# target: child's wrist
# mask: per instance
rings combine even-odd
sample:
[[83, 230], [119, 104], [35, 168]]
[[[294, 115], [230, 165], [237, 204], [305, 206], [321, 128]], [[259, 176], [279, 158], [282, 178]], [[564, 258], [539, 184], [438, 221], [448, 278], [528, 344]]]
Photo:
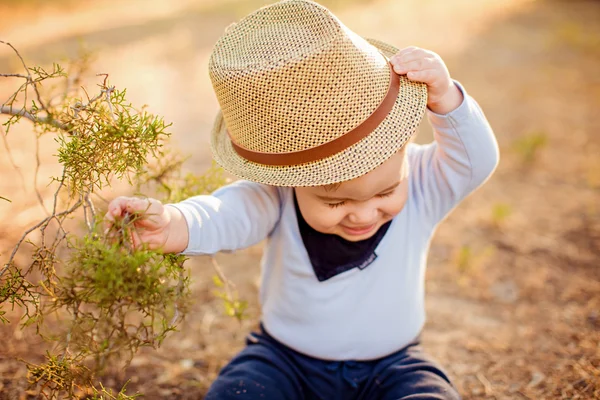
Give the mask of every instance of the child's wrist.
[[463, 100], [463, 94], [453, 81], [451, 81], [447, 92], [439, 99], [428, 102], [428, 107], [433, 113], [444, 115], [449, 113], [457, 108], [462, 104]]
[[165, 212], [168, 216], [167, 235], [163, 250], [166, 253], [182, 253], [188, 246], [189, 238], [189, 234], [186, 220], [181, 211], [175, 207], [165, 206]]

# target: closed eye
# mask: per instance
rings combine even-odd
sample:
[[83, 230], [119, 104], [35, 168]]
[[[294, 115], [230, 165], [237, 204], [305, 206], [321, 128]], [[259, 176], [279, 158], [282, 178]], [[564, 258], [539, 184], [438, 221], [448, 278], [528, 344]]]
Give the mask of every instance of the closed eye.
[[[326, 203], [329, 207], [334, 208], [336, 208], [342, 206], [346, 204], [346, 201], [338, 201], [340, 202], [330, 203]], [[395, 190], [390, 190], [390, 191], [383, 193], [377, 194], [376, 197], [380, 198], [384, 198], [390, 196], [394, 193]]]
[[377, 195], [377, 197], [382, 198], [384, 198], [390, 196], [395, 192], [393, 190], [385, 193], [381, 193]]

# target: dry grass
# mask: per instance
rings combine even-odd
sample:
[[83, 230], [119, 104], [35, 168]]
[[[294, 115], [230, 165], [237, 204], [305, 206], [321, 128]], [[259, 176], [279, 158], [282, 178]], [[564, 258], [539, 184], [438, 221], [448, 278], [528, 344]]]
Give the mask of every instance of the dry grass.
[[[600, 399], [600, 198], [599, 187], [600, 121], [596, 116], [600, 105], [600, 3], [592, 1], [533, 1], [477, 2], [454, 1], [407, 2], [406, 14], [415, 13], [414, 21], [405, 15], [397, 17], [404, 22], [394, 26], [388, 17], [398, 2], [382, 1], [354, 4], [338, 11], [349, 26], [370, 26], [370, 37], [381, 30], [384, 36], [396, 31], [420, 45], [431, 47], [443, 55], [453, 74], [482, 105], [498, 137], [503, 157], [498, 171], [485, 186], [461, 205], [441, 226], [432, 245], [428, 272], [427, 301], [428, 323], [422, 336], [427, 350], [445, 365], [466, 399]], [[176, 138], [188, 148], [206, 149], [206, 133], [216, 107], [206, 77], [190, 66], [204, 63], [212, 42], [229, 22], [227, 11], [220, 7], [216, 15], [200, 12], [175, 21], [190, 28], [183, 31], [173, 25], [159, 25], [155, 30], [133, 31], [135, 40], [122, 43], [108, 35], [114, 49], [100, 48], [99, 67], [114, 72], [114, 79], [136, 96], [175, 122]], [[257, 301], [259, 247], [220, 257], [228, 277], [235, 281], [242, 296], [250, 301], [249, 319], [240, 324], [223, 316], [221, 305], [213, 295], [209, 260], [197, 259], [192, 262], [196, 302], [180, 332], [167, 339], [160, 351], [144, 351], [125, 372], [116, 372], [106, 377], [105, 383], [116, 387], [131, 378], [130, 388], [147, 394], [145, 398], [191, 399], [202, 395], [218, 371], [242, 347], [244, 334], [257, 325], [259, 311]], [[44, 349], [37, 339], [10, 326], [1, 328], [5, 342], [0, 352], [0, 398], [25, 398], [24, 368], [15, 357], [38, 361]], [[5, 251], [11, 232], [20, 232], [27, 218], [0, 203], [0, 212], [13, 226], [2, 224], [1, 252]], [[3, 178], [13, 169], [3, 162], [0, 188], [21, 193], [17, 181], [9, 183]], [[207, 152], [201, 149], [187, 167], [200, 168], [207, 165]], [[18, 157], [27, 152], [15, 138], [11, 140]], [[119, 68], [116, 60], [136, 61], [136, 65]], [[364, 20], [364, 16], [384, 15], [379, 22]], [[173, 52], [164, 60], [165, 39]], [[543, 133], [543, 142], [527, 139]], [[452, 27], [453, 18], [460, 18], [461, 24]], [[183, 82], [175, 78], [179, 73], [187, 75]], [[17, 163], [28, 165], [26, 154]], [[199, 103], [202, 109], [189, 117]], [[429, 136], [424, 127], [421, 141]]]

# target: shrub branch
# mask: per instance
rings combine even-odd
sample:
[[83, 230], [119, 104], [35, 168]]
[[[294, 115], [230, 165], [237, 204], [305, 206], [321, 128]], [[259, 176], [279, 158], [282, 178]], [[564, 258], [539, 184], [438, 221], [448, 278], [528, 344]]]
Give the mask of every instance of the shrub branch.
[[[9, 134], [10, 127], [23, 119], [32, 123], [36, 135], [34, 191], [47, 216], [27, 229], [17, 240], [0, 272], [0, 322], [9, 322], [2, 307], [7, 302], [22, 309], [22, 328], [35, 324], [37, 334], [54, 343], [55, 352], [47, 352], [46, 361], [38, 365], [28, 364], [28, 381], [39, 389], [39, 398], [96, 398], [133, 399], [122, 391], [114, 395], [100, 384], [100, 391], [93, 384], [94, 376], [117, 361], [128, 363], [141, 346], [150, 346], [156, 348], [184, 317], [189, 299], [189, 277], [184, 265], [185, 257], [132, 246], [131, 239], [139, 215], [126, 215], [105, 232], [100, 216], [103, 212], [96, 199], [102, 199], [98, 192], [116, 179], [125, 179], [137, 188], [157, 192], [165, 202], [175, 202], [187, 197], [212, 191], [225, 182], [220, 169], [214, 167], [202, 176], [181, 173], [184, 158], [166, 151], [163, 147], [170, 135], [162, 118], [133, 107], [125, 98], [126, 92], [110, 85], [107, 74], [96, 74], [102, 78], [93, 97], [84, 88], [76, 89], [80, 73], [88, 68], [84, 65], [75, 66], [76, 75], [69, 77], [57, 63], [49, 72], [40, 67], [29, 68], [20, 54], [10, 43], [0, 41], [12, 49], [21, 62], [24, 72], [0, 74], [0, 79], [24, 79], [23, 83], [0, 107], [0, 113], [7, 116], [3, 137]], [[54, 191], [51, 209], [47, 209], [41, 194], [37, 188], [40, 169], [40, 136], [48, 133], [54, 134], [58, 144], [57, 157], [63, 168], [60, 178], [50, 178]], [[237, 299], [235, 288], [212, 259], [217, 275], [215, 282], [223, 291], [216, 294], [224, 301], [227, 313], [241, 320], [246, 303]], [[61, 93], [41, 92], [41, 82], [62, 79], [66, 82]], [[24, 243], [29, 244], [30, 261], [23, 266], [17, 263], [17, 255], [25, 252]], [[69, 230], [65, 221], [76, 216], [85, 226]], [[55, 315], [61, 323], [57, 326], [44, 325], [44, 316]], [[39, 232], [39, 238], [33, 241], [33, 232]]]

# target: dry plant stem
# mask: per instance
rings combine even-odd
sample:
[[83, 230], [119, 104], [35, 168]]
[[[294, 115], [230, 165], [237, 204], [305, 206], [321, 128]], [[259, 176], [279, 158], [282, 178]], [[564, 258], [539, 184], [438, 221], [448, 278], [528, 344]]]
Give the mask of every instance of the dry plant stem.
[[99, 94], [90, 99], [89, 95], [83, 86], [82, 89], [86, 94], [88, 101], [86, 104], [77, 104], [71, 107], [72, 110], [74, 110], [76, 118], [78, 116], [80, 111], [83, 111], [89, 108], [89, 106], [105, 96], [108, 107], [109, 107], [112, 118], [116, 121], [117, 120], [114, 112], [112, 104], [110, 100], [110, 96], [115, 89], [115, 86], [108, 87], [106, 86], [107, 82], [108, 74], [97, 74], [97, 76], [105, 76], [102, 86], [101, 84], [102, 89]]
[[6, 150], [9, 161], [10, 162], [12, 166], [18, 174], [20, 178], [22, 186], [22, 188], [25, 192], [26, 186], [25, 179], [21, 171], [21, 170], [16, 164], [12, 156], [12, 154], [8, 141], [6, 137], [7, 136], [1, 126], [0, 127], [0, 136], [2, 136], [3, 142], [4, 145]]
[[30, 73], [29, 74], [29, 69], [20, 54], [13, 45], [7, 42], [0, 41], [0, 43], [5, 44], [12, 48], [13, 50], [19, 58], [24, 68], [27, 73], [26, 77], [22, 76], [26, 79], [27, 79], [28, 83], [32, 85], [36, 94], [38, 101], [42, 109], [46, 110], [47, 108], [43, 101], [42, 100], [39, 92], [37, 87], [37, 83], [33, 80]]
[[163, 187], [167, 192], [167, 197], [170, 197], [173, 192], [172, 188], [165, 180], [168, 174], [175, 170], [180, 169], [183, 163], [183, 160], [181, 160], [168, 166], [162, 170], [156, 175], [148, 177], [148, 181], [154, 181]]
[[24, 75], [20, 74], [0, 74], [0, 77], [17, 77], [27, 79], [28, 77]]
[[211, 261], [216, 272], [220, 280], [223, 282], [226, 294], [229, 299], [233, 299], [232, 287], [233, 288], [235, 288], [235, 285], [229, 280], [227, 278], [220, 267], [220, 266], [216, 260], [215, 256], [211, 256]]
[[[30, 120], [35, 123], [48, 124], [60, 129], [67, 131], [69, 127], [55, 120], [45, 117], [39, 117], [31, 115], [28, 111], [22, 108], [17, 110], [11, 106], [0, 106], [0, 114], [3, 114], [15, 116], [20, 116]], [[45, 111], [45, 108], [40, 108]]]
[[[38, 185], [37, 184], [40, 166], [41, 164], [39, 153], [39, 139], [36, 135], [35, 146], [35, 154], [36, 164], [34, 172], [34, 180], [33, 184], [35, 193], [40, 204], [44, 210], [47, 216], [49, 216], [49, 213], [45, 206], [44, 201], [38, 189]], [[55, 199], [56, 202], [56, 196]]]
[[95, 216], [95, 210], [93, 204], [90, 199], [90, 194], [89, 192], [84, 195], [83, 213], [85, 222], [89, 232], [91, 233], [93, 230], [93, 223]]
[[97, 76], [104, 76], [104, 80], [102, 85], [105, 89], [102, 90], [101, 94], [104, 93], [106, 97], [106, 102], [109, 108], [111, 116], [114, 121], [118, 121], [117, 120], [111, 101], [110, 97], [115, 88], [114, 86], [110, 87], [105, 86], [107, 85], [108, 74], [104, 73], [105, 74], [97, 74]]
[[492, 386], [488, 379], [480, 372], [479, 371], [476, 375], [476, 376], [480, 382], [481, 382], [484, 387], [484, 391], [485, 395], [493, 395], [493, 391]]
[[79, 200], [76, 204], [69, 209], [64, 211], [57, 214], [54, 214], [44, 219], [37, 224], [27, 230], [21, 237], [14, 248], [10, 256], [8, 261], [0, 272], [0, 277], [2, 276], [12, 263], [15, 256], [17, 252], [21, 245], [29, 234], [35, 230], [48, 225], [52, 219], [62, 216], [68, 215], [74, 212], [78, 208], [82, 205], [82, 200]]
[[[182, 258], [153, 253], [145, 249], [138, 253], [124, 248], [103, 247], [104, 236], [96, 232], [97, 212], [92, 196], [95, 187], [102, 187], [102, 178], [113, 173], [119, 178], [129, 173], [141, 174], [146, 154], [154, 155], [161, 154], [162, 138], [168, 136], [163, 119], [135, 109], [124, 100], [124, 93], [107, 84], [108, 75], [103, 73], [98, 95], [91, 97], [83, 87], [84, 97], [70, 103], [70, 90], [79, 80], [70, 78], [58, 64], [49, 72], [37, 67], [29, 69], [21, 56], [11, 44], [0, 41], [13, 49], [27, 72], [15, 74], [0, 74], [0, 78], [20, 78], [24, 81], [6, 103], [0, 105], [0, 114], [10, 115], [7, 126], [17, 123], [21, 118], [32, 122], [36, 133], [34, 187], [39, 202], [47, 217], [25, 231], [13, 247], [6, 263], [0, 266], [0, 277], [9, 278], [3, 291], [11, 301], [24, 309], [23, 326], [35, 325], [39, 336], [54, 342], [61, 340], [57, 349], [61, 354], [36, 368], [43, 374], [34, 382], [41, 390], [38, 396], [54, 399], [65, 393], [71, 399], [78, 384], [73, 381], [70, 368], [94, 356], [96, 365], [105, 368], [114, 357], [129, 356], [129, 362], [141, 346], [158, 347], [168, 332], [174, 330], [183, 317], [188, 281]], [[59, 159], [63, 165], [62, 177], [57, 182], [51, 207], [38, 189], [41, 167], [41, 134], [57, 133], [62, 152]], [[68, 245], [64, 248], [82, 259], [68, 258], [69, 266], [75, 268], [62, 275], [60, 268], [64, 261], [59, 254], [68, 236], [65, 221], [81, 208], [88, 233], [82, 241], [73, 246]], [[135, 270], [136, 265], [148, 266], [149, 278], [140, 282], [130, 276], [118, 282], [133, 294], [121, 301], [111, 288], [114, 269], [128, 273], [120, 259], [114, 260], [113, 256], [119, 257]], [[68, 312], [70, 324], [60, 336], [46, 336], [43, 330], [45, 317], [62, 310]], [[42, 100], [38, 89], [44, 79], [66, 77], [64, 92]], [[31, 259], [26, 266], [16, 265], [16, 258], [24, 249], [24, 242], [32, 245]], [[127, 322], [128, 313], [143, 313], [141, 324]], [[215, 265], [226, 288], [227, 296], [232, 297], [231, 284]], [[42, 278], [35, 284], [29, 281], [29, 275], [39, 270]], [[82, 153], [90, 169], [79, 175]], [[168, 176], [160, 174], [160, 184], [166, 189], [170, 189]], [[14, 168], [18, 169], [11, 155], [7, 140], [3, 139]], [[122, 227], [124, 235], [136, 227]], [[154, 282], [165, 284], [169, 286], [156, 288]], [[95, 153], [98, 142], [102, 147], [100, 153]], [[34, 232], [41, 237], [31, 241]], [[103, 163], [101, 157], [108, 158], [107, 166]], [[163, 296], [164, 301], [156, 301], [156, 296]], [[96, 155], [101, 158], [96, 169]], [[130, 244], [126, 237], [122, 244]], [[147, 299], [143, 296], [152, 289]], [[123, 220], [126, 226], [131, 218]], [[171, 166], [175, 170], [181, 163]]]
[[[177, 288], [178, 295], [181, 296], [183, 292], [184, 286], [184, 269], [182, 268], [180, 272], [178, 285]], [[175, 305], [174, 314], [169, 326], [175, 326], [179, 321], [180, 315], [179, 308], [177, 303], [175, 303]]]
[[[0, 106], [0, 114], [23, 117], [35, 123], [50, 125], [66, 132], [71, 131], [68, 126], [50, 117], [43, 117], [34, 115], [24, 107], [17, 110], [12, 104], [15, 100], [18, 93], [24, 90], [24, 104], [27, 104], [27, 92], [26, 87], [29, 85], [33, 87], [39, 105], [39, 109], [49, 114], [49, 108], [42, 99], [38, 87], [38, 82], [33, 79], [26, 64], [18, 51], [9, 42], [0, 41], [1, 44], [5, 44], [11, 48], [20, 60], [23, 67], [27, 74], [0, 74], [0, 77], [12, 77], [25, 79], [26, 81], [9, 99], [6, 103]], [[97, 96], [90, 100], [87, 105], [82, 107], [86, 107], [103, 96], [105, 95], [112, 113], [112, 106], [110, 103], [110, 95], [115, 87], [106, 88], [106, 84], [107, 74], [99, 74], [105, 76], [104, 85], [104, 90]], [[70, 84], [68, 81], [66, 92], [61, 95], [64, 101], [70, 90]], [[77, 76], [74, 81], [79, 81]], [[113, 113], [113, 119], [117, 120]], [[53, 101], [51, 99], [49, 104]]]

